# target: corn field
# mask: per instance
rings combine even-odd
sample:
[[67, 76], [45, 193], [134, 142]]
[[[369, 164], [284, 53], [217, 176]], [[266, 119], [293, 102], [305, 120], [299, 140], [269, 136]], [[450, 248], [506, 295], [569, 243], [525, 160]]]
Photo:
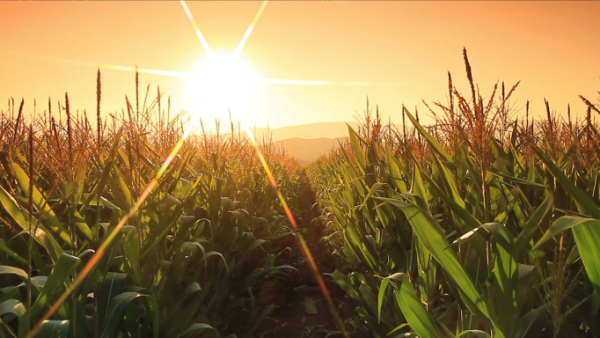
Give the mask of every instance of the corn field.
[[403, 115], [414, 127], [401, 130], [382, 124], [378, 111], [367, 110], [358, 132], [349, 127], [350, 142], [319, 160], [311, 169], [310, 177], [318, 194], [329, 233], [327, 237], [338, 268], [331, 276], [347, 294], [340, 306], [349, 318], [346, 323], [359, 336], [388, 337], [600, 337], [598, 309], [600, 285], [600, 134], [590, 115], [600, 113], [599, 107], [581, 96], [588, 108], [584, 119], [571, 119], [570, 108], [566, 120], [552, 114], [547, 101], [545, 119], [535, 121], [529, 111], [529, 101], [519, 119], [508, 101], [519, 83], [506, 92], [503, 82], [499, 90], [496, 86], [485, 103], [474, 82], [465, 50], [464, 57], [471, 95], [463, 96], [453, 85], [449, 74], [448, 104], [435, 103], [435, 125], [422, 126], [417, 115], [404, 108]]
[[[339, 331], [326, 334], [350, 337], [600, 337], [600, 133], [592, 115], [600, 112], [600, 105], [581, 97], [587, 108], [582, 117], [562, 116], [552, 112], [548, 101], [542, 118], [534, 118], [527, 102], [524, 112], [516, 110], [509, 100], [517, 87], [495, 86], [487, 101], [480, 95], [464, 50], [469, 95], [462, 95], [448, 77], [448, 103], [425, 103], [436, 123], [422, 126], [418, 113], [403, 107], [402, 130], [381, 122], [379, 111], [368, 107], [357, 131], [349, 127], [349, 140], [305, 169], [267, 139], [255, 144], [232, 122], [227, 133], [186, 134], [186, 116], [172, 113], [159, 88], [154, 100], [140, 100], [137, 75], [135, 104], [126, 99], [126, 109], [103, 119], [100, 114], [101, 94], [100, 71], [97, 80], [97, 107], [94, 121], [89, 120], [86, 112], [71, 112], [67, 95], [55, 105], [50, 99], [44, 112], [24, 116], [24, 100], [0, 113], [0, 337], [273, 337], [269, 319], [276, 315], [278, 306], [264, 299], [270, 295], [265, 281], [288, 281], [292, 273], [290, 239], [302, 238], [301, 233], [324, 227], [319, 254], [331, 263], [320, 271], [332, 294]], [[303, 213], [299, 201], [308, 186], [316, 194], [319, 217], [299, 231], [285, 212], [287, 205], [295, 219]], [[256, 153], [259, 149], [276, 182], [272, 182]]]
[[[151, 104], [133, 107], [128, 101], [127, 112], [97, 122], [98, 128], [92, 128], [86, 114], [73, 113], [69, 108], [68, 96], [57, 105], [50, 102], [45, 113], [24, 119], [22, 102], [15, 113], [13, 104], [3, 113], [0, 128], [0, 209], [0, 337], [27, 337], [33, 327], [83, 271], [83, 267], [102, 249], [104, 255], [96, 261], [84, 280], [68, 297], [51, 318], [41, 325], [38, 337], [234, 337], [250, 337], [258, 332], [262, 319], [273, 310], [273, 305], [260, 302], [262, 281], [286, 276], [290, 269], [284, 237], [294, 234], [273, 189], [258, 160], [252, 143], [232, 125], [230, 133], [190, 135], [143, 204], [105, 247], [109, 234], [132, 208], [184, 132], [181, 115], [171, 116], [160, 91]], [[299, 165], [266, 140], [259, 145], [291, 207], [295, 210], [299, 191]]]

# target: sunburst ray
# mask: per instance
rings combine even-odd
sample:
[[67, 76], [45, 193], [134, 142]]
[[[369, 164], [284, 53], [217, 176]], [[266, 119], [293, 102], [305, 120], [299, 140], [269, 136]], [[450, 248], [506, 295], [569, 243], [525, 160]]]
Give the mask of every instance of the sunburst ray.
[[[252, 81], [257, 84], [302, 85], [327, 86], [335, 85], [342, 86], [404, 86], [403, 82], [382, 82], [360, 81], [333, 81], [311, 80], [285, 79], [263, 78], [254, 78]], [[21, 56], [44, 60], [73, 64], [83, 66], [91, 66], [95, 68], [109, 69], [123, 71], [136, 72], [136, 67], [117, 65], [86, 61], [65, 59], [61, 58], [24, 54], [18, 54]], [[191, 72], [174, 71], [146, 68], [138, 68], [138, 72], [143, 73], [162, 76], [185, 78], [193, 78], [198, 76], [198, 74]]]
[[[194, 74], [190, 72], [181, 72], [177, 71], [161, 70], [145, 68], [137, 68], [137, 72], [156, 75], [165, 76], [185, 78], [189, 78], [194, 77]], [[107, 69], [135, 72], [137, 67], [124, 66], [118, 65], [113, 65], [100, 63], [96, 63], [83, 61], [77, 61], [65, 60], [68, 62], [75, 64], [88, 66], [92, 66]]]
[[255, 78], [256, 83], [265, 84], [272, 84], [295, 85], [304, 85], [327, 86], [331, 85], [346, 86], [401, 86], [405, 84], [399, 82], [361, 82], [353, 81], [327, 81], [305, 80], [282, 79], [260, 78]]
[[[32, 338], [39, 330], [43, 321], [51, 317], [68, 297], [83, 281], [103, 255], [105, 250], [115, 238], [118, 232], [125, 225], [129, 218], [133, 217], [143, 204], [150, 193], [157, 186], [158, 181], [179, 151], [185, 140], [196, 127], [199, 119], [195, 119], [187, 128], [182, 136], [165, 160], [153, 179], [148, 184], [131, 209], [120, 221], [100, 246], [96, 252], [82, 270], [74, 282], [51, 307], [27, 336]], [[299, 239], [304, 256], [308, 259], [310, 267], [336, 320], [338, 325], [344, 336], [348, 337], [343, 323], [338, 315], [328, 290], [315, 263], [311, 253], [300, 233]], [[269, 167], [247, 123], [242, 123], [247, 134], [252, 141], [258, 157], [264, 168], [270, 182], [277, 192], [278, 197], [292, 226], [297, 229], [297, 225], [294, 217], [282, 194], [277, 185], [276, 180]], [[124, 71], [136, 71], [156, 75], [182, 77], [187, 78], [197, 75], [193, 73], [161, 70], [104, 64], [81, 61], [67, 60], [61, 59], [70, 63]], [[344, 82], [274, 79], [261, 78], [255, 78], [256, 83], [271, 84], [310, 85], [317, 85], [321, 86], [334, 85], [363, 86], [373, 84], [368, 82]], [[268, 2], [264, 1], [251, 24], [234, 52], [234, 57], [239, 56], [255, 26], [259, 20]], [[212, 52], [206, 40], [199, 29], [191, 13], [184, 0], [180, 2], [202, 45], [208, 56], [212, 58]]]
[[[95, 68], [110, 69], [114, 70], [136, 72], [136, 67], [109, 64], [86, 61], [66, 59], [62, 58], [36, 55], [28, 54], [21, 54], [15, 53], [13, 54], [18, 55], [21, 57], [25, 57], [42, 60], [66, 63], [83, 66], [91, 66]], [[138, 68], [137, 71], [141, 73], [144, 73], [156, 75], [185, 78], [191, 78], [195, 76], [195, 74], [191, 72], [186, 72], [163, 70], [154, 69], [146, 68]]]
[[264, 0], [262, 4], [254, 19], [246, 31], [242, 39], [236, 49], [233, 56], [237, 57], [241, 52], [246, 42], [249, 37], [255, 26], [258, 22], [268, 2], [268, 0]]
[[185, 1], [181, 0], [180, 2], [182, 6], [198, 37], [204, 49], [208, 56], [212, 56], [212, 52], [208, 44], [196, 23]]

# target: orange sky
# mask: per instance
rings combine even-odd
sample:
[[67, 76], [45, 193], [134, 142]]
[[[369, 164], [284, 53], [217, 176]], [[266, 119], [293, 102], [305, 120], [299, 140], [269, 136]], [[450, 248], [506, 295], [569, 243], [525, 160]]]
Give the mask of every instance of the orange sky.
[[[530, 98], [535, 114], [543, 114], [543, 98], [547, 98], [552, 108], [563, 113], [570, 102], [575, 113], [584, 114], [585, 107], [576, 95], [582, 94], [595, 102], [600, 88], [600, 2], [508, 2], [504, 1], [458, 2], [338, 2], [271, 1], [267, 6], [240, 56], [262, 78], [330, 81], [373, 82], [371, 86], [315, 86], [260, 84], [255, 88], [252, 106], [246, 113], [246, 120], [252, 125], [273, 127], [329, 121], [353, 121], [354, 112], [364, 110], [366, 96], [396, 122], [400, 122], [402, 104], [425, 111], [421, 100], [446, 102], [448, 69], [462, 92], [468, 92], [462, 57], [462, 46], [467, 48], [474, 76], [485, 98], [489, 96], [496, 80], [504, 80], [509, 88], [518, 80], [522, 81], [514, 97], [519, 108]], [[175, 1], [129, 2], [0, 2], [0, 107], [5, 110], [8, 97], [26, 98], [25, 111], [33, 112], [33, 98], [38, 99], [38, 111], [45, 109], [48, 96], [62, 100], [68, 90], [72, 108], [95, 111], [95, 67], [60, 61], [70, 60], [186, 72], [206, 55], [180, 3]], [[216, 52], [233, 52], [260, 7], [262, 2], [190, 1], [188, 5], [210, 47]], [[103, 69], [103, 112], [108, 113], [124, 107], [124, 95], [135, 98], [134, 76], [131, 72]], [[157, 83], [171, 97], [173, 111], [197, 107], [189, 92], [189, 79], [140, 74], [142, 89], [150, 82], [154, 96]], [[215, 117], [201, 108], [196, 113], [205, 118]]]

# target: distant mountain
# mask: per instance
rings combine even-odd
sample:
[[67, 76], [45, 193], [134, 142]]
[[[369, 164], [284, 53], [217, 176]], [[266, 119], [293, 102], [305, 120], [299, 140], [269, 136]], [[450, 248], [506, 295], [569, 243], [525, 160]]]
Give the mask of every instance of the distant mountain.
[[[348, 136], [347, 124], [344, 122], [322, 122], [320, 123], [315, 123], [282, 127], [278, 128], [255, 128], [253, 131], [257, 137], [270, 133], [273, 141], [296, 138], [309, 139], [314, 139], [323, 138], [334, 139], [340, 137], [344, 137]], [[359, 123], [355, 122], [350, 122], [348, 123], [352, 128], [357, 129]]]
[[[295, 138], [310, 139], [326, 138], [331, 139], [348, 136], [347, 124], [344, 122], [321, 122], [302, 125], [296, 125], [270, 129], [271, 128], [256, 128], [252, 130], [257, 138], [260, 138], [261, 136], [270, 135], [272, 140], [276, 141]], [[358, 127], [358, 122], [349, 122], [348, 124], [357, 131]], [[402, 124], [397, 124], [396, 126], [400, 131]]]
[[[338, 147], [339, 141], [345, 141], [348, 137], [348, 124], [356, 130], [358, 127], [358, 122], [350, 122], [347, 124], [344, 122], [323, 122], [301, 125], [289, 126], [271, 129], [267, 128], [256, 128], [252, 130], [257, 138], [265, 137], [270, 137], [275, 143], [287, 148], [289, 154], [297, 160], [303, 165], [307, 165], [311, 163], [321, 155], [326, 153], [334, 147]], [[402, 125], [395, 125], [400, 131]]]
[[318, 138], [308, 139], [296, 137], [285, 139], [274, 142], [276, 144], [281, 145], [287, 149], [289, 154], [297, 160], [303, 165], [307, 165], [311, 163], [321, 155], [326, 153], [334, 147], [338, 146], [339, 142], [343, 142], [348, 137], [330, 138]]

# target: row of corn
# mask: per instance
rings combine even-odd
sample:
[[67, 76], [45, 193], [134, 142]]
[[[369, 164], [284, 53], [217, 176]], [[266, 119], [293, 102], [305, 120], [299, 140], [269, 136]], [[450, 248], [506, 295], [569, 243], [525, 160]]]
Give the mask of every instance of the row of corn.
[[349, 142], [319, 160], [309, 169], [313, 187], [318, 191], [323, 220], [330, 229], [325, 239], [338, 266], [332, 277], [347, 294], [338, 307], [342, 317], [346, 317], [346, 329], [358, 336], [389, 337], [591, 337], [600, 335], [600, 160], [600, 134], [590, 114], [600, 113], [598, 106], [581, 97], [588, 109], [585, 119], [571, 119], [570, 108], [566, 119], [553, 115], [547, 102], [544, 117], [535, 121], [529, 113], [529, 102], [519, 117], [508, 101], [515, 87], [507, 93], [496, 86], [487, 103], [478, 93], [465, 52], [464, 56], [472, 95], [462, 96], [452, 84], [449, 73], [449, 104], [436, 103], [435, 125], [422, 126], [417, 115], [403, 108], [404, 128], [381, 124], [379, 114], [368, 109], [358, 131], [349, 128]]
[[[163, 103], [161, 90], [151, 104], [133, 107], [127, 99], [127, 111], [91, 122], [86, 113], [70, 111], [67, 95], [59, 104], [49, 102], [46, 111], [25, 118], [23, 103], [17, 108], [12, 100], [0, 119], [0, 286], [0, 337], [27, 337], [35, 332], [40, 337], [250, 337], [265, 331], [263, 320], [274, 308], [261, 300], [263, 280], [286, 277], [292, 267], [286, 264], [290, 256], [283, 237], [293, 234], [276, 194], [258, 159], [252, 142], [232, 126], [229, 132], [189, 135], [168, 168], [158, 169], [185, 133], [183, 115], [172, 116]], [[258, 145], [269, 163], [283, 193], [294, 211], [300, 194], [298, 164], [268, 141]], [[111, 238], [113, 231], [135, 205], [139, 197], [149, 192], [145, 202]], [[47, 320], [45, 316], [64, 294], [68, 296]], [[145, 191], [149, 183], [159, 176], [154, 189]]]

